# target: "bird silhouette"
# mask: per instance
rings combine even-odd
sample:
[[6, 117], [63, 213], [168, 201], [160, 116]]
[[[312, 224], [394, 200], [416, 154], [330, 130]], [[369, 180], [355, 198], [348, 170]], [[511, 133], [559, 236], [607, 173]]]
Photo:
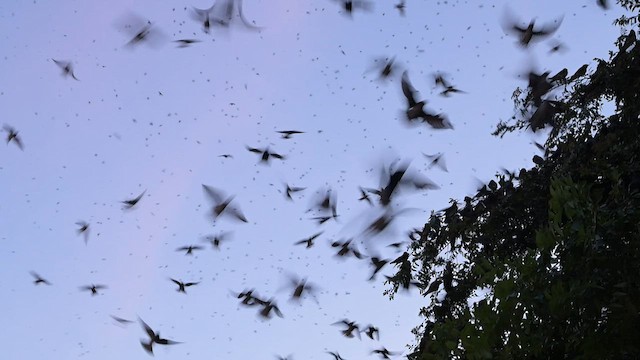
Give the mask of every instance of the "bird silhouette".
[[208, 9], [200, 9], [192, 7], [190, 15], [193, 19], [203, 24], [203, 31], [208, 34], [210, 32], [211, 22], [211, 13], [213, 9], [213, 6]]
[[375, 280], [375, 277], [378, 272], [391, 260], [387, 259], [382, 259], [376, 256], [370, 258], [370, 265], [372, 265], [374, 269], [371, 275], [368, 280], [371, 281]]
[[364, 331], [363, 331], [370, 339], [375, 340], [379, 340], [379, 330], [378, 328], [373, 326], [374, 325], [368, 325]]
[[84, 221], [77, 221], [79, 222], [74, 223], [80, 227], [76, 230], [76, 231], [78, 235], [83, 235], [85, 244], [86, 245], [88, 241], [89, 236], [90, 224]]
[[400, 3], [394, 5], [395, 8], [398, 9], [399, 12], [401, 16], [405, 16], [405, 9], [406, 7], [405, 0], [401, 0]]
[[34, 278], [35, 280], [32, 282], [36, 285], [43, 284], [47, 285], [51, 285], [51, 283], [45, 279], [40, 276], [40, 275], [33, 271], [30, 271], [30, 273]]
[[438, 72], [433, 75], [436, 86], [440, 85], [443, 89], [443, 90], [444, 91], [440, 92], [440, 95], [447, 97], [451, 95], [453, 93], [466, 93], [452, 85], [445, 79], [444, 74]]
[[350, 17], [354, 10], [358, 9], [367, 10], [371, 10], [372, 8], [372, 4], [370, 1], [358, 0], [336, 0], [341, 2], [342, 3], [342, 7], [346, 12], [347, 16], [348, 14]]
[[155, 331], [140, 318], [139, 320], [145, 331], [149, 337], [149, 342], [147, 343], [141, 341], [142, 346], [149, 354], [153, 355], [153, 344], [164, 345], [168, 345], [179, 344], [179, 342], [162, 338], [160, 337], [160, 333]]
[[219, 250], [219, 249], [221, 242], [225, 240], [225, 238], [230, 234], [227, 232], [222, 232], [216, 235], [208, 235], [204, 237], [203, 241], [205, 241], [211, 244], [214, 249]]
[[306, 248], [309, 248], [313, 246], [314, 244], [314, 240], [322, 234], [324, 232], [320, 232], [313, 235], [308, 238], [295, 242], [294, 245], [297, 245], [306, 244]]
[[176, 46], [180, 48], [184, 48], [188, 47], [193, 44], [200, 42], [200, 40], [194, 39], [180, 39], [173, 42], [175, 42], [179, 45]]
[[352, 253], [356, 258], [361, 259], [365, 258], [364, 257], [355, 247], [356, 246], [351, 246], [352, 239], [343, 242], [341, 241], [335, 241], [331, 243], [331, 246], [340, 248], [340, 249], [336, 254], [335, 256], [339, 257], [343, 257], [348, 256]]
[[234, 198], [234, 196], [230, 196], [225, 199], [223, 194], [221, 191], [209, 186], [202, 184], [205, 193], [214, 203], [212, 213], [214, 220], [216, 219], [224, 213], [228, 214], [233, 217], [243, 222], [249, 222], [246, 218], [238, 208], [228, 206]]
[[287, 199], [292, 201], [293, 199], [291, 195], [293, 193], [302, 191], [306, 189], [305, 187], [291, 187], [290, 185], [286, 184], [285, 183], [286, 188], [285, 189], [285, 195]]
[[127, 210], [133, 208], [142, 198], [145, 195], [146, 191], [145, 189], [141, 194], [136, 197], [132, 199], [128, 199], [120, 202], [123, 204], [123, 208]]
[[373, 355], [374, 353], [380, 355], [380, 357], [386, 359], [390, 359], [390, 356], [392, 356], [400, 354], [399, 352], [392, 352], [383, 347], [381, 349], [373, 350], [372, 353]]
[[453, 129], [452, 125], [440, 114], [434, 114], [425, 112], [424, 107], [426, 105], [426, 101], [416, 101], [415, 96], [416, 91], [408, 80], [407, 70], [402, 74], [401, 85], [403, 93], [407, 100], [408, 108], [406, 111], [406, 117], [409, 123], [413, 122], [416, 119], [421, 119], [433, 128], [436, 129]]
[[198, 282], [190, 282], [186, 283], [170, 278], [171, 281], [178, 285], [178, 287], [177, 291], [180, 292], [187, 294], [186, 293], [186, 287], [194, 286], [200, 283]]
[[448, 172], [448, 171], [443, 153], [439, 153], [431, 155], [426, 154], [422, 153], [426, 158], [430, 160], [428, 167], [429, 169], [435, 166], [446, 172]]
[[297, 301], [301, 301], [303, 294], [308, 294], [312, 296], [317, 302], [315, 295], [316, 289], [316, 285], [308, 283], [307, 278], [300, 278], [293, 274], [288, 274], [287, 277], [291, 287], [293, 290], [291, 297], [291, 300]]
[[286, 130], [282, 131], [278, 131], [276, 132], [282, 134], [282, 138], [285, 139], [290, 139], [292, 135], [298, 134], [302, 134], [304, 133], [303, 131], [291, 130]]
[[514, 19], [515, 17], [506, 9], [502, 22], [503, 29], [507, 32], [509, 32], [518, 36], [520, 45], [526, 48], [532, 40], [547, 37], [554, 33], [558, 29], [562, 22], [562, 17], [552, 22], [536, 28], [535, 19], [530, 21], [526, 28], [516, 24], [520, 21]]
[[118, 323], [123, 325], [127, 325], [132, 323], [135, 321], [129, 320], [112, 315], [109, 316]]
[[70, 76], [74, 79], [78, 81], [80, 80], [75, 76], [73, 69], [72, 63], [69, 61], [65, 61], [52, 59], [52, 61], [62, 69], [62, 75], [65, 77]]
[[21, 139], [18, 135], [18, 131], [17, 131], [12, 127], [8, 125], [4, 125], [3, 128], [8, 134], [6, 138], [6, 140], [7, 144], [8, 144], [13, 141], [20, 150], [23, 150], [23, 144]]
[[367, 193], [366, 189], [359, 187], [359, 190], [361, 194], [361, 197], [357, 200], [361, 201], [365, 201], [371, 205], [373, 205], [373, 204]]
[[353, 338], [354, 336], [354, 330], [356, 335], [360, 338], [360, 334], [359, 327], [354, 321], [351, 321], [347, 319], [343, 319], [343, 320], [333, 323], [332, 325], [342, 324], [346, 326], [346, 329], [345, 329], [341, 331], [342, 335], [348, 338]]
[[345, 360], [345, 359], [341, 357], [339, 353], [335, 352], [326, 352], [329, 354], [333, 356], [334, 360]]
[[184, 246], [176, 249], [176, 251], [185, 251], [185, 255], [193, 255], [193, 251], [196, 250], [200, 250], [204, 249], [200, 246], [194, 245], [190, 245], [188, 246]]
[[237, 294], [232, 292], [232, 294], [238, 298], [239, 299], [243, 299], [240, 304], [247, 306], [253, 306], [260, 305], [264, 302], [258, 298], [259, 297], [253, 295], [255, 289], [249, 289]]
[[260, 316], [265, 319], [270, 319], [271, 317], [271, 312], [275, 313], [278, 317], [283, 317], [283, 315], [273, 298], [266, 301], [265, 301], [257, 299], [256, 300], [263, 308], [259, 313]]
[[269, 163], [270, 156], [271, 157], [278, 159], [283, 160], [286, 158], [284, 156], [279, 154], [275, 153], [269, 151], [269, 148], [261, 149], [251, 147], [247, 146], [247, 150], [254, 153], [261, 154], [261, 158], [260, 162], [265, 163]]
[[98, 294], [98, 290], [104, 289], [108, 288], [104, 285], [99, 285], [91, 284], [93, 285], [89, 285], [80, 287], [81, 290], [91, 291], [91, 295], [94, 296]]
[[550, 82], [555, 83], [566, 83], [566, 79], [568, 75], [568, 69], [566, 68], [564, 68], [551, 77], [549, 79]]

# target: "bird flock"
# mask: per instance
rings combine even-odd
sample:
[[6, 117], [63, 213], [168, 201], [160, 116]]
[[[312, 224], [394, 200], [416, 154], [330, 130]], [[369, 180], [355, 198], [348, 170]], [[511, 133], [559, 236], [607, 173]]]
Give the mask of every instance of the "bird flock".
[[[321, 245], [332, 252], [335, 260], [359, 262], [369, 269], [366, 279], [373, 284], [384, 269], [411, 267], [409, 253], [404, 250], [410, 242], [419, 239], [419, 229], [408, 230], [399, 240], [391, 229], [400, 217], [423, 211], [403, 205], [406, 195], [427, 194], [442, 187], [418, 169], [417, 161], [427, 171], [450, 172], [444, 152], [429, 154], [423, 152], [420, 161], [398, 158], [387, 161], [379, 161], [376, 170], [379, 180], [372, 185], [364, 184], [350, 192], [341, 191], [341, 195], [366, 206], [368, 217], [339, 207], [337, 184], [313, 190], [307, 185], [300, 183], [293, 185], [283, 180], [278, 187], [282, 197], [274, 208], [296, 204], [306, 199], [309, 205], [301, 216], [308, 225], [308, 236], [297, 237], [285, 229], [279, 229], [288, 240], [285, 245], [292, 248], [295, 253], [311, 252]], [[413, 131], [417, 126], [439, 135], [444, 130], [454, 131], [458, 119], [450, 119], [446, 113], [427, 107], [427, 101], [411, 83], [416, 69], [402, 66], [396, 54], [375, 59], [373, 69], [369, 69], [365, 74], [375, 71], [378, 82], [396, 87], [405, 100], [397, 105], [402, 108], [401, 121], [395, 121], [395, 126], [406, 126]], [[324, 286], [298, 274], [282, 271], [287, 297], [268, 295], [270, 289], [263, 285], [221, 291], [223, 297], [232, 297], [241, 311], [254, 311], [260, 321], [288, 320], [288, 311], [297, 311], [278, 305], [283, 300], [299, 305], [321, 307], [326, 292]], [[554, 125], [554, 116], [566, 106], [555, 98], [555, 91], [586, 75], [589, 67], [586, 63], [571, 74], [566, 67], [551, 76], [551, 70], [541, 73], [531, 70], [525, 75], [528, 79], [526, 105], [530, 110], [528, 121], [530, 130], [536, 132]], [[219, 29], [228, 29], [237, 24], [257, 36], [270, 29], [247, 18], [245, 6], [251, 3], [238, 0], [217, 0], [210, 8], [203, 9], [193, 6], [188, 7], [188, 20], [201, 34], [193, 37], [175, 38], [171, 40], [180, 49], [206, 45], [203, 39]], [[285, 128], [272, 131], [280, 142], [253, 146], [245, 144], [243, 150], [208, 155], [223, 161], [245, 162], [243, 166], [257, 165], [261, 172], [268, 172], [276, 166], [286, 167], [289, 160], [298, 156], [295, 152], [287, 153], [280, 150], [290, 143], [314, 136], [310, 130]], [[199, 184], [206, 214], [203, 221], [218, 230], [227, 226], [250, 227], [254, 225], [252, 215], [262, 210], [242, 211], [247, 204], [212, 182]], [[505, 33], [514, 36], [518, 48], [526, 50], [541, 41], [551, 41], [549, 55], [563, 50], [563, 43], [551, 38], [559, 29], [563, 21], [562, 15], [542, 25], [532, 19], [525, 27], [507, 8], [499, 22]], [[164, 320], [143, 318], [137, 314], [103, 314], [125, 328], [137, 322], [144, 338], [139, 340], [140, 349], [153, 356], [159, 346], [177, 345], [189, 347], [189, 339], [162, 338], [156, 323], [171, 321], [172, 314], [166, 314]], [[168, 41], [160, 26], [136, 14], [127, 14], [119, 20], [127, 37], [120, 46], [131, 50], [146, 45], [153, 47]], [[377, 326], [345, 318], [325, 325], [347, 339], [364, 338], [377, 343], [377, 348], [369, 350], [369, 355], [387, 359], [401, 355], [403, 351], [391, 351], [381, 345], [380, 331]], [[231, 240], [234, 230], [222, 230], [174, 246], [172, 254], [199, 260], [198, 255], [212, 250], [222, 254], [225, 246], [242, 246]], [[382, 5], [367, 1], [327, 0], [327, 6], [354, 20], [385, 5], [398, 16], [406, 17], [411, 10], [411, 1]], [[439, 70], [431, 73], [432, 90], [442, 98], [471, 96], [474, 92], [456, 86], [447, 72]], [[133, 213], [154, 202], [154, 192], [144, 187], [129, 196], [123, 196], [119, 202], [122, 213]], [[93, 242], [101, 241], [95, 228], [101, 224], [101, 219], [84, 219], [75, 221], [75, 232], [89, 252]], [[20, 133], [20, 122], [2, 125], [7, 145], [26, 153], [30, 150], [29, 134]], [[180, 294], [188, 297], [199, 296], [198, 289], [209, 284], [175, 276], [164, 279]], [[50, 59], [67, 81], [80, 83], [92, 80], [77, 76], [73, 61]], [[117, 284], [87, 283], [76, 285], [78, 292], [86, 292], [92, 297], [106, 296]], [[348, 236], [333, 238], [327, 235], [330, 228], [352, 223], [348, 218], [357, 218], [358, 229]], [[25, 269], [32, 277], [33, 285], [56, 287], [62, 280], [50, 281], [35, 270]], [[422, 289], [417, 281], [403, 281], [402, 289], [408, 292], [415, 288], [424, 293], [439, 291], [439, 282]], [[347, 360], [334, 350], [327, 350], [324, 356], [338, 360]], [[608, 9], [607, 1], [595, 2], [604, 10]], [[250, 155], [257, 156], [257, 163], [251, 161]], [[384, 279], [389, 282], [393, 277], [385, 274]], [[542, 151], [546, 150], [541, 144], [535, 143]], [[277, 359], [294, 359], [277, 355]], [[68, 227], [72, 233], [74, 226], [72, 222]], [[231, 178], [233, 174], [219, 174]], [[87, 269], [74, 269], [80, 273]], [[335, 314], [334, 320], [342, 316]]]

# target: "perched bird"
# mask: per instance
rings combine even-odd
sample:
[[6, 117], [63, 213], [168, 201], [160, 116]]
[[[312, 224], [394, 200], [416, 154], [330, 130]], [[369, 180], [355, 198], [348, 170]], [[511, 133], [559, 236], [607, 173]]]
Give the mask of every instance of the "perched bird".
[[435, 166], [446, 172], [448, 172], [445, 161], [443, 153], [439, 153], [432, 155], [424, 154], [423, 152], [423, 154], [426, 158], [430, 160], [428, 167], [429, 169]]
[[8, 134], [6, 140], [7, 144], [8, 144], [13, 141], [20, 150], [23, 150], [23, 146], [21, 138], [18, 135], [18, 131], [17, 131], [12, 127], [8, 125], [4, 125], [3, 128]]
[[227, 197], [224, 201], [223, 198], [223, 193], [220, 191], [212, 187], [202, 184], [203, 188], [205, 192], [214, 203], [212, 210], [212, 213], [214, 220], [218, 217], [224, 213], [226, 213], [243, 222], [249, 222], [246, 218], [238, 208], [231, 207], [229, 206], [231, 202], [234, 198], [234, 196]]
[[171, 340], [161, 338], [158, 332], [153, 331], [143, 320], [139, 318], [139, 320], [145, 331], [149, 337], [149, 342], [147, 343], [141, 341], [142, 346], [149, 354], [153, 355], [153, 344], [155, 343], [161, 345], [165, 345], [180, 344], [178, 342]]
[[80, 80], [75, 76], [75, 75], [73, 71], [73, 67], [71, 62], [52, 59], [56, 65], [58, 65], [62, 70], [62, 75], [66, 77], [69, 76], [78, 81]]
[[507, 32], [511, 32], [519, 37], [519, 44], [523, 47], [527, 47], [533, 39], [542, 38], [549, 36], [554, 33], [558, 29], [562, 22], [562, 17], [551, 23], [536, 27], [535, 20], [531, 20], [529, 24], [525, 27], [523, 27], [517, 24], [517, 20], [513, 20], [513, 16], [506, 10], [502, 23], [503, 29]]
[[145, 189], [141, 194], [136, 197], [135, 198], [122, 201], [120, 202], [124, 204], [123, 208], [126, 209], [130, 209], [134, 207], [142, 198], [145, 195], [146, 191]]
[[551, 77], [549, 79], [550, 82], [559, 83], [564, 83], [566, 82], [566, 78], [568, 74], [568, 72], [567, 68], [564, 68]]
[[80, 287], [81, 290], [91, 291], [91, 295], [93, 296], [98, 294], [98, 290], [104, 289], [108, 288], [104, 285], [97, 285], [91, 284], [93, 285], [89, 285]]
[[261, 154], [261, 159], [260, 161], [264, 163], [268, 163], [270, 157], [276, 158], [282, 160], [286, 159], [285, 158], [284, 156], [279, 154], [275, 153], [269, 151], [269, 148], [261, 149], [249, 147], [247, 145], [247, 150], [254, 153]]
[[364, 73], [367, 73], [373, 70], [377, 70], [378, 76], [378, 80], [388, 79], [394, 74], [399, 67], [395, 62], [395, 56], [391, 57], [381, 57], [373, 59], [373, 66]]
[[186, 295], [186, 287], [194, 286], [200, 283], [198, 282], [192, 282], [184, 283], [180, 281], [179, 281], [172, 278], [169, 279], [180, 287], [176, 290], [179, 292], [185, 293]]
[[35, 278], [34, 283], [36, 285], [43, 284], [47, 285], [51, 285], [51, 283], [40, 276], [40, 275], [33, 271], [30, 271], [30, 274]]
[[359, 327], [356, 323], [347, 319], [342, 320], [332, 324], [333, 325], [342, 324], [346, 326], [346, 329], [342, 330], [341, 332], [345, 337], [349, 338], [353, 338], [354, 336], [353, 332], [355, 331], [355, 333], [360, 339], [360, 334]]
[[407, 72], [405, 71], [402, 76], [401, 83], [402, 91], [408, 102], [408, 108], [406, 111], [406, 115], [407, 119], [410, 123], [416, 119], [421, 119], [435, 129], [453, 129], [450, 123], [440, 114], [434, 114], [425, 112], [424, 107], [426, 103], [425, 101], [416, 102], [415, 97], [415, 90], [408, 80]]
[[186, 255], [193, 255], [193, 251], [196, 250], [202, 250], [203, 248], [199, 246], [195, 245], [191, 245], [187, 246], [184, 246], [176, 249], [176, 251], [186, 251], [185, 254]]
[[588, 64], [584, 64], [566, 81], [571, 82], [585, 75], [588, 68]]
[[133, 13], [131, 13], [126, 15], [123, 19], [118, 21], [120, 23], [119, 27], [123, 28], [125, 32], [127, 32], [130, 40], [124, 45], [129, 48], [133, 48], [138, 46], [143, 43], [145, 43], [150, 46], [155, 46], [164, 43], [165, 37], [159, 29], [155, 28], [152, 22]]
[[320, 232], [313, 235], [308, 238], [295, 242], [294, 245], [297, 245], [306, 244], [306, 248], [309, 248], [313, 246], [314, 242], [315, 239], [320, 236], [323, 232]]
[[304, 133], [303, 131], [291, 130], [286, 130], [282, 131], [278, 131], [276, 132], [282, 134], [282, 138], [285, 139], [290, 139], [292, 135], [298, 134], [302, 134]]
[[85, 244], [87, 244], [89, 235], [89, 230], [90, 224], [84, 221], [77, 221], [79, 222], [74, 223], [80, 227], [76, 230], [76, 231], [78, 235], [83, 234]]

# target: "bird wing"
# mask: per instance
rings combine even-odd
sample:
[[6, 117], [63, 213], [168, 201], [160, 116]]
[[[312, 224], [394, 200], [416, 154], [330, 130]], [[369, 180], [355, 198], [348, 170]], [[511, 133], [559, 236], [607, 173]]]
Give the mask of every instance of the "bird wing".
[[402, 76], [401, 81], [402, 89], [403, 93], [407, 100], [410, 108], [416, 105], [416, 101], [414, 97], [414, 94], [415, 90], [409, 82], [407, 72], [405, 71]]
[[206, 194], [216, 203], [220, 203], [223, 201], [223, 197], [222, 192], [210, 186], [202, 184], [203, 188]]

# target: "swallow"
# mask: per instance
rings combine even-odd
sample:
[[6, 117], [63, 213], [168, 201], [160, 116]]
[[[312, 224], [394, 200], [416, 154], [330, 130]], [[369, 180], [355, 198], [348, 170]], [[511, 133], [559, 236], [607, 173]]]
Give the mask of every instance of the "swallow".
[[80, 227], [76, 230], [76, 231], [78, 235], [83, 234], [85, 244], [87, 244], [89, 235], [89, 230], [90, 224], [84, 221], [77, 221], [79, 222], [74, 223]]
[[368, 280], [371, 281], [375, 280], [375, 277], [378, 272], [391, 260], [387, 259], [381, 259], [378, 257], [371, 257], [370, 260], [370, 265], [372, 265], [374, 269], [371, 275]]
[[347, 319], [342, 320], [332, 324], [333, 325], [342, 324], [346, 326], [346, 329], [342, 330], [341, 332], [344, 336], [348, 338], [352, 338], [354, 337], [353, 332], [357, 334], [358, 338], [360, 338], [360, 334], [359, 327], [356, 323]]
[[92, 284], [92, 285], [88, 286], [90, 285], [80, 287], [80, 290], [84, 290], [91, 291], [92, 296], [97, 295], [99, 290], [108, 288], [104, 285], [96, 285]]
[[52, 61], [62, 69], [62, 74], [64, 77], [71, 76], [74, 80], [79, 81], [79, 80], [75, 75], [73, 71], [73, 67], [71, 62], [52, 59]]
[[332, 242], [331, 245], [333, 247], [339, 247], [340, 249], [336, 254], [335, 256], [342, 257], [350, 255], [348, 254], [353, 254], [356, 258], [361, 259], [363, 259], [363, 255], [354, 247], [350, 246], [352, 239], [349, 240], [344, 242], [336, 241]]
[[373, 60], [374, 64], [371, 69], [368, 70], [364, 73], [367, 73], [375, 69], [377, 70], [378, 74], [378, 80], [382, 80], [390, 78], [396, 71], [400, 67], [395, 64], [395, 56], [391, 57], [383, 57], [377, 58]]
[[347, 15], [351, 16], [352, 12], [356, 9], [370, 10], [372, 8], [372, 4], [370, 1], [358, 0], [337, 0], [342, 2], [342, 6], [345, 11], [346, 11]]
[[436, 86], [440, 85], [444, 90], [440, 93], [441, 96], [445, 96], [446, 97], [450, 96], [451, 93], [466, 93], [452, 85], [445, 79], [443, 74], [442, 74], [438, 72], [434, 74], [434, 79]]
[[314, 244], [314, 240], [322, 234], [324, 232], [320, 232], [313, 235], [308, 238], [295, 242], [294, 245], [297, 245], [306, 244], [306, 248], [309, 248], [313, 246]]
[[373, 326], [374, 325], [368, 325], [364, 332], [370, 339], [374, 340], [379, 340], [379, 330], [378, 328]]
[[287, 184], [286, 183], [285, 195], [287, 199], [292, 201], [293, 200], [291, 194], [293, 193], [302, 191], [306, 189], [307, 188], [301, 187], [292, 187]]
[[321, 225], [328, 221], [332, 219], [335, 219], [337, 222], [337, 218], [339, 215], [334, 211], [331, 215], [327, 215], [321, 216], [312, 217], [311, 220], [315, 220], [318, 221], [318, 224]]
[[563, 19], [562, 17], [552, 23], [543, 25], [536, 28], [535, 20], [531, 20], [527, 27], [523, 27], [516, 24], [516, 21], [506, 18], [511, 15], [506, 11], [502, 24], [505, 31], [515, 34], [519, 37], [519, 44], [523, 47], [528, 47], [529, 43], [534, 39], [547, 37], [554, 33], [560, 26]]
[[439, 153], [432, 155], [425, 154], [423, 153], [424, 156], [430, 160], [430, 162], [428, 166], [429, 169], [435, 166], [436, 166], [445, 172], [448, 172], [445, 161], [443, 153]]
[[151, 30], [151, 26], [152, 26], [151, 22], [147, 22], [133, 37], [130, 41], [127, 42], [127, 46], [134, 46], [146, 40]]
[[588, 67], [588, 64], [583, 64], [568, 80], [568, 82], [571, 82], [585, 75]]
[[201, 42], [199, 41], [201, 40], [193, 39], [181, 39], [173, 41], [179, 44], [176, 46], [180, 48], [185, 48], [195, 43]]
[[415, 99], [415, 95], [416, 91], [410, 83], [408, 79], [407, 71], [405, 71], [402, 76], [401, 83], [402, 91], [408, 102], [408, 108], [406, 111], [406, 115], [407, 119], [410, 123], [416, 119], [421, 119], [433, 128], [436, 129], [453, 129], [450, 123], [440, 114], [434, 114], [425, 112], [424, 107], [426, 105], [426, 101], [417, 102]]
[[120, 324], [125, 325], [129, 325], [127, 324], [133, 323], [133, 321], [125, 319], [112, 315], [110, 315], [110, 317]]
[[125, 31], [129, 33], [130, 39], [125, 45], [125, 47], [132, 48], [136, 47], [143, 43], [147, 43], [149, 45], [157, 45], [159, 41], [164, 40], [164, 37], [160, 31], [153, 26], [152, 22], [132, 13], [127, 15], [125, 19], [121, 23]]
[[125, 205], [123, 205], [123, 209], [125, 209], [125, 210], [133, 208], [142, 198], [145, 194], [146, 192], [146, 190], [136, 197], [135, 198], [122, 201], [120, 202]]
[[252, 306], [259, 305], [263, 303], [263, 301], [253, 295], [254, 289], [249, 289], [251, 290], [245, 290], [242, 292], [238, 294], [236, 294], [232, 292], [238, 299], [242, 299], [241, 304], [248, 306]]
[[180, 287], [176, 290], [179, 292], [185, 293], [186, 295], [186, 287], [194, 286], [200, 283], [198, 282], [192, 282], [184, 283], [179, 281], [172, 278], [169, 279]]
[[550, 47], [549, 51], [547, 52], [550, 53], [565, 52], [567, 47], [565, 44], [558, 41], [554, 41], [554, 42]]
[[385, 348], [383, 347], [380, 349], [374, 350], [373, 349], [372, 354], [378, 354], [382, 357], [380, 358], [389, 359], [390, 359], [390, 356], [393, 356], [401, 353], [397, 352], [391, 352]]
[[184, 246], [176, 249], [176, 251], [186, 251], [185, 255], [193, 255], [193, 251], [196, 250], [202, 250], [203, 248], [199, 246], [190, 245], [188, 246]]
[[247, 150], [254, 153], [261, 154], [261, 158], [260, 162], [267, 163], [269, 162], [269, 158], [272, 157], [277, 159], [284, 160], [285, 158], [284, 156], [276, 153], [270, 152], [268, 148], [264, 149], [253, 148], [246, 146]]
[[226, 238], [229, 233], [225, 232], [222, 232], [217, 235], [209, 235], [204, 237], [203, 241], [205, 241], [211, 244], [214, 249], [219, 250], [220, 245], [222, 241]]
[[361, 197], [357, 200], [361, 201], [365, 201], [371, 205], [373, 205], [373, 204], [366, 191], [361, 187], [359, 187], [359, 190], [361, 194]]
[[405, 9], [406, 5], [405, 4], [405, 0], [401, 0], [400, 3], [394, 5], [395, 8], [398, 9], [399, 12], [401, 16], [405, 16]]
[[143, 320], [139, 318], [139, 320], [145, 331], [149, 337], [149, 342], [147, 343], [141, 341], [142, 346], [149, 354], [153, 355], [153, 344], [155, 343], [159, 345], [167, 345], [180, 344], [178, 342], [171, 340], [161, 338], [158, 332], [153, 331], [150, 326], [146, 324]]
[[23, 150], [23, 144], [21, 139], [18, 135], [18, 131], [17, 131], [12, 127], [8, 125], [4, 125], [3, 128], [8, 134], [6, 138], [6, 143], [8, 144], [13, 141], [20, 150]]
[[597, 5], [600, 7], [604, 10], [608, 10], [609, 7], [608, 2], [607, 0], [597, 0]]
[[334, 360], [346, 360], [340, 356], [339, 353], [335, 352], [326, 352], [329, 354], [333, 356], [334, 358]]
[[277, 355], [275, 356], [277, 360], [293, 360], [293, 358], [289, 355], [285, 357]]
[[316, 290], [316, 286], [308, 283], [306, 278], [301, 279], [296, 276], [292, 274], [287, 277], [293, 290], [293, 292], [291, 296], [291, 300], [300, 301], [304, 293], [309, 293], [315, 300], [315, 296], [314, 294]]
[[217, 157], [229, 158], [233, 158], [234, 157], [230, 154], [222, 154]]
[[273, 299], [271, 299], [267, 301], [258, 300], [261, 306], [262, 304], [263, 308], [259, 313], [260, 316], [265, 319], [270, 319], [271, 317], [271, 311], [272, 311], [279, 317], [283, 318], [283, 315]]
[[47, 285], [51, 285], [51, 283], [45, 279], [40, 276], [40, 275], [33, 271], [30, 271], [30, 274], [36, 279], [32, 282], [36, 285], [43, 284]]
[[234, 198], [234, 196], [229, 197], [223, 201], [223, 197], [222, 192], [212, 187], [202, 184], [203, 188], [206, 194], [213, 200], [214, 204], [212, 211], [212, 213], [214, 220], [225, 212], [237, 219], [243, 222], [249, 222], [246, 218], [238, 208], [230, 207], [229, 206], [231, 202]]
[[303, 131], [291, 130], [285, 130], [283, 131], [277, 131], [277, 133], [279, 133], [282, 135], [282, 139], [290, 139], [292, 135], [298, 134], [302, 134], [304, 133]]
[[203, 24], [203, 31], [208, 34], [210, 32], [211, 22], [210, 16], [213, 9], [213, 5], [210, 9], [200, 9], [193, 7], [190, 13], [191, 18]]

